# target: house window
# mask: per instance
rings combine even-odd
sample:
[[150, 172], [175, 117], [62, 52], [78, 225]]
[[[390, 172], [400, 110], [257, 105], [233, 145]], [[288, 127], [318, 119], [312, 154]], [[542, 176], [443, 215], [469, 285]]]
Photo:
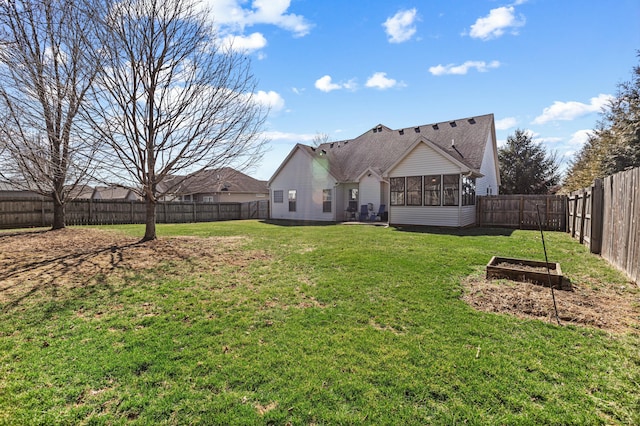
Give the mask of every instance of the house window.
[[462, 180], [462, 205], [475, 205], [475, 197], [476, 193], [475, 178], [463, 177]]
[[406, 191], [407, 205], [412, 206], [422, 206], [422, 176], [411, 176], [406, 178]]
[[356, 188], [349, 189], [348, 211], [351, 212], [357, 212], [358, 210], [357, 202], [358, 200], [358, 189]]
[[283, 203], [283, 190], [274, 190], [273, 193], [273, 202], [276, 203]]
[[395, 177], [390, 179], [390, 198], [391, 196], [390, 204], [396, 206], [400, 206], [405, 205], [405, 177]]
[[332, 209], [332, 190], [330, 189], [324, 189], [323, 192], [323, 213], [331, 213]]
[[296, 210], [296, 203], [297, 191], [295, 190], [289, 190], [288, 193], [289, 211], [291, 212], [295, 212]]
[[443, 175], [443, 205], [448, 206], [455, 206], [459, 205], [459, 187], [460, 175]]
[[203, 202], [207, 203], [211, 203], [214, 202], [214, 197], [212, 196], [203, 196]]
[[424, 206], [441, 206], [441, 175], [428, 175], [424, 177]]

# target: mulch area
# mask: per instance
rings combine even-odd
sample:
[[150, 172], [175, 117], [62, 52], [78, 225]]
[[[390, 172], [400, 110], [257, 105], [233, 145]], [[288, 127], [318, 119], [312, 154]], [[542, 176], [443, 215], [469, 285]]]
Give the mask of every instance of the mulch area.
[[[605, 283], [584, 285], [572, 283], [572, 291], [556, 290], [554, 292], [559, 318], [562, 325], [574, 325], [592, 327], [615, 333], [640, 333], [640, 290], [632, 283], [622, 286], [616, 286]], [[470, 306], [482, 311], [513, 315], [520, 318], [537, 319], [557, 324], [551, 291], [548, 287], [530, 283], [513, 281], [502, 279], [490, 281], [478, 274], [469, 277], [463, 282], [464, 292], [462, 297]]]

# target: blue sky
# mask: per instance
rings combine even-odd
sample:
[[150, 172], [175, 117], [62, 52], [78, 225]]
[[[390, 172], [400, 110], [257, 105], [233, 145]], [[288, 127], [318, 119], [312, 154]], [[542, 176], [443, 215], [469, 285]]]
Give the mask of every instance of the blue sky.
[[640, 63], [635, 53], [640, 47], [640, 0], [517, 0], [510, 2], [491, 0], [412, 1], [364, 0], [205, 0], [212, 11], [220, 36], [251, 56], [253, 72], [259, 82], [256, 97], [272, 108], [265, 127], [269, 149], [260, 165], [247, 173], [259, 179], [268, 179], [297, 142], [311, 144], [315, 134], [327, 134], [330, 140], [352, 139], [380, 123], [395, 129], [491, 113], [495, 115], [499, 145], [518, 128], [531, 131], [535, 140], [567, 159], [584, 144], [587, 132], [596, 126], [601, 106], [616, 92], [618, 83], [630, 80], [632, 67]]

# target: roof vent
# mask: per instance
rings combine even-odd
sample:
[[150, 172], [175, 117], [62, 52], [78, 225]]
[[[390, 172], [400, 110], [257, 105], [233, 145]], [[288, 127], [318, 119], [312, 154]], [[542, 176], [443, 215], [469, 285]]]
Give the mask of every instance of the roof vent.
[[433, 124], [435, 125], [432, 125], [433, 130], [438, 130], [439, 128], [438, 124]]
[[420, 133], [420, 127], [415, 127], [415, 129], [414, 129], [416, 133]]
[[468, 119], [469, 124], [475, 124], [476, 122], [474, 118], [469, 118], [471, 119]]
[[374, 128], [372, 129], [373, 133], [377, 133], [378, 129], [376, 128]]
[[457, 125], [455, 121], [453, 121], [449, 123], [451, 127], [457, 127]]
[[331, 143], [330, 146], [330, 148], [333, 148], [334, 144], [335, 143]]
[[383, 128], [382, 130], [382, 126], [378, 126], [378, 132], [382, 132]]
[[404, 135], [404, 129], [400, 129], [399, 132], [400, 135]]

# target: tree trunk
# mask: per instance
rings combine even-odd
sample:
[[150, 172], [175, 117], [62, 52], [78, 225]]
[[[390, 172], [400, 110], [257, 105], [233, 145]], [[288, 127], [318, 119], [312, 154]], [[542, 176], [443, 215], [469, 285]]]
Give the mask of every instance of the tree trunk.
[[64, 202], [60, 201], [59, 198], [54, 196], [53, 199], [53, 219], [52, 230], [63, 229], [65, 228], [65, 206]]
[[146, 215], [145, 234], [142, 241], [150, 241], [156, 239], [156, 202], [151, 199], [147, 195], [146, 204]]

